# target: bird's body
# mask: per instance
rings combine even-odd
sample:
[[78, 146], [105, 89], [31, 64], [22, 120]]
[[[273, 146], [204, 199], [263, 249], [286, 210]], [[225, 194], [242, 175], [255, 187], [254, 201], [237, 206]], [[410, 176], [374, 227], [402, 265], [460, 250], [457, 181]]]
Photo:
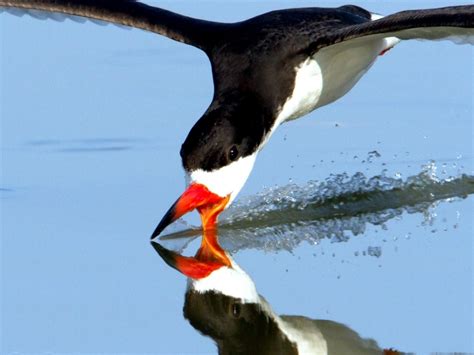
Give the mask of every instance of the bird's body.
[[[257, 291], [256, 286], [251, 278], [217, 243], [217, 235], [211, 232], [204, 239], [212, 244], [214, 251], [210, 251], [210, 244], [203, 244], [195, 257], [184, 257], [164, 248], [152, 240], [152, 245], [166, 263], [189, 276], [183, 309], [184, 315], [194, 328], [215, 340], [220, 354], [327, 354], [337, 355], [350, 354], [384, 354], [383, 350], [373, 339], [364, 339], [351, 329], [343, 324], [328, 320], [316, 320], [301, 316], [281, 316], [275, 313], [268, 302]], [[220, 262], [212, 256], [220, 255]]]
[[130, 0], [10, 0], [0, 0], [0, 8], [46, 11], [46, 16], [56, 18], [58, 13], [89, 18], [144, 29], [199, 48], [207, 55], [211, 63], [214, 86], [214, 95], [208, 108], [190, 131], [181, 148], [182, 163], [190, 186], [167, 213], [151, 236], [156, 237], [170, 223], [183, 214], [197, 208], [203, 217], [204, 228], [213, 228], [217, 216], [237, 195], [251, 172], [257, 155], [280, 124], [286, 121], [298, 118], [317, 108], [335, 101], [351, 89], [379, 56], [403, 39], [448, 39], [461, 43], [474, 43], [474, 5], [407, 11], [383, 17], [352, 5], [335, 8], [304, 8], [273, 11], [244, 21], [229, 24], [194, 19]]

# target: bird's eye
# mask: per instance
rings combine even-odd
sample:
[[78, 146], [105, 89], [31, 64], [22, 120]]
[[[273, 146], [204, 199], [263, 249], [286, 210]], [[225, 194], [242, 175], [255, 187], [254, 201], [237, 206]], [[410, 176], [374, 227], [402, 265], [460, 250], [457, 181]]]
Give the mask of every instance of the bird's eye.
[[233, 317], [238, 318], [240, 315], [241, 311], [241, 307], [239, 303], [233, 303], [231, 307], [232, 315]]
[[229, 153], [229, 160], [231, 161], [235, 161], [237, 159], [238, 155], [238, 150], [236, 146], [234, 145], [230, 148]]

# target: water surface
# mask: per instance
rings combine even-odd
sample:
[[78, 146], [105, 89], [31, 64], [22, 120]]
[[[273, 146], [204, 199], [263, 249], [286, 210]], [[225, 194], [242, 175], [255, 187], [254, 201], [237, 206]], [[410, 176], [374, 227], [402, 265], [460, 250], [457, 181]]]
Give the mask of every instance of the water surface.
[[[147, 240], [159, 220], [184, 187], [178, 150], [188, 131], [210, 102], [212, 91], [209, 64], [198, 50], [140, 31], [85, 23], [44, 21], [1, 14], [1, 148], [2, 352], [31, 353], [215, 353], [214, 343], [196, 332], [182, 316], [185, 279], [162, 262]], [[474, 174], [473, 143], [473, 48], [441, 42], [404, 42], [381, 58], [355, 88], [341, 100], [302, 119], [282, 126], [259, 156], [254, 170], [234, 207], [222, 218], [221, 241], [254, 281], [275, 312], [338, 321], [383, 346], [409, 351], [473, 351], [473, 212], [472, 181]], [[233, 22], [271, 9], [295, 6], [291, 1], [265, 2], [244, 1], [220, 3], [214, 2], [160, 1], [158, 5], [193, 16]], [[387, 4], [365, 1], [358, 4], [382, 14], [407, 8], [449, 5], [455, 1]], [[193, 255], [200, 239], [187, 237], [165, 241], [167, 246]], [[195, 215], [184, 226], [176, 225], [169, 233], [197, 224]], [[302, 1], [297, 6], [314, 6], [314, 2]], [[320, 5], [335, 6], [343, 3], [324, 2]]]

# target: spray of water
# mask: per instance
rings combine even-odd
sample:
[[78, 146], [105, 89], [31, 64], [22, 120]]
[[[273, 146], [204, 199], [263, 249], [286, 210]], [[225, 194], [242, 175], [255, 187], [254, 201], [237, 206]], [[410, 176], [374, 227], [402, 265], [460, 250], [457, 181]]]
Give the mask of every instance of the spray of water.
[[[359, 172], [351, 176], [345, 174], [331, 175], [323, 181], [309, 181], [303, 185], [290, 184], [267, 189], [257, 195], [245, 197], [225, 211], [220, 218], [219, 233], [222, 246], [230, 251], [252, 248], [268, 251], [292, 250], [303, 241], [316, 245], [322, 238], [330, 238], [334, 241], [345, 241], [352, 235], [358, 235], [364, 232], [368, 224], [380, 225], [404, 213], [427, 213], [428, 209], [441, 201], [449, 201], [466, 197], [474, 192], [474, 176], [463, 174], [456, 177], [441, 179], [437, 176], [437, 166], [433, 161], [422, 167], [421, 173], [405, 178], [387, 176], [385, 172], [370, 178]], [[189, 236], [200, 236], [200, 230], [193, 228], [162, 237], [164, 241], [184, 238], [189, 242]]]

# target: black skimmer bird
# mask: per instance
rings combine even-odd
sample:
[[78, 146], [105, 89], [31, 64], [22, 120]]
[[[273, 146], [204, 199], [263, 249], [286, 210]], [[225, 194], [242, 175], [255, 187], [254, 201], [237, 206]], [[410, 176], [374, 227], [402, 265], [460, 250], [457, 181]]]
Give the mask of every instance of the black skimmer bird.
[[184, 315], [194, 328], [215, 341], [220, 354], [384, 354], [397, 354], [397, 352], [380, 348], [374, 340], [362, 338], [353, 330], [343, 324], [328, 320], [316, 320], [301, 316], [281, 316], [275, 313], [265, 298], [258, 294], [256, 286], [250, 276], [219, 246], [215, 232], [205, 231], [206, 236], [203, 240], [203, 244], [194, 258], [182, 256], [163, 247], [154, 241], [151, 242], [155, 249], [167, 263], [189, 277], [185, 296]]
[[200, 213], [204, 230], [214, 228], [218, 214], [232, 202], [249, 176], [257, 155], [280, 124], [306, 114], [343, 96], [353, 87], [379, 56], [402, 40], [417, 39], [447, 39], [459, 43], [474, 43], [474, 5], [458, 6], [433, 9], [404, 11], [383, 17], [356, 6], [350, 5], [333, 8], [301, 8], [273, 11], [236, 23], [220, 23], [191, 18], [135, 1], [124, 0], [0, 0], [0, 7], [14, 12], [21, 11], [42, 11], [44, 16], [58, 19], [58, 14], [78, 16], [137, 28], [157, 33], [201, 49], [208, 57], [211, 63], [214, 82], [214, 95], [210, 106], [192, 128], [182, 146], [180, 154], [189, 186], [163, 217], [151, 237], [155, 238], [174, 220], [195, 209]]

